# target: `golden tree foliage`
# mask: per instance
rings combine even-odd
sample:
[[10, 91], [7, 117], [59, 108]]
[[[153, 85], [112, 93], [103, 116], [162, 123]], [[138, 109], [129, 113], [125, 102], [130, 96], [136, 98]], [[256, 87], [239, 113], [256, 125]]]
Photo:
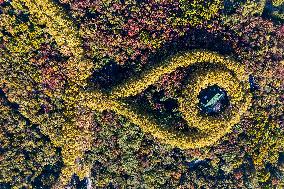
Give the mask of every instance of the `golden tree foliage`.
[[[8, 31], [12, 36], [5, 36], [0, 30], [0, 38], [5, 42], [5, 49], [0, 47], [0, 73], [4, 76], [0, 78], [0, 86], [7, 91], [8, 100], [20, 104], [19, 111], [34, 124], [39, 124], [42, 133], [50, 138], [52, 145], [62, 148], [61, 154], [64, 165], [59, 180], [53, 187], [62, 188], [67, 184], [73, 174], [77, 174], [81, 179], [90, 176], [91, 166], [81, 161], [86, 151], [91, 149], [93, 137], [93, 111], [102, 112], [109, 110], [128, 119], [132, 123], [139, 126], [143, 132], [151, 134], [158, 141], [169, 146], [184, 149], [197, 149], [214, 145], [223, 137], [230, 132], [233, 126], [240, 122], [243, 115], [251, 106], [251, 95], [249, 91], [249, 76], [250, 72], [244, 65], [226, 56], [219, 55], [218, 53], [205, 50], [199, 50], [180, 53], [152, 66], [140, 75], [129, 79], [124, 83], [112, 88], [109, 92], [93, 91], [89, 92], [84, 90], [87, 84], [86, 79], [91, 76], [92, 70], [98, 66], [85, 56], [85, 52], [78, 28], [59, 6], [51, 0], [13, 0], [12, 5], [15, 10], [29, 13], [32, 21], [38, 25], [33, 25], [29, 23], [19, 23], [15, 15], [0, 15], [0, 27]], [[180, 68], [186, 68], [194, 65], [203, 66], [202, 71], [193, 73], [183, 91], [183, 95], [178, 97], [179, 109], [189, 126], [197, 129], [197, 133], [184, 134], [161, 126], [151, 115], [144, 114], [124, 102], [124, 98], [135, 96], [160, 80], [163, 75], [171, 73]], [[41, 156], [47, 156], [51, 158], [50, 163], [54, 163], [55, 149], [49, 144], [43, 144], [40, 140], [35, 142], [26, 140], [23, 133], [34, 133], [28, 129], [28, 125], [20, 116], [16, 114], [9, 108], [0, 103], [1, 121], [5, 122], [5, 127], [0, 127], [0, 141], [3, 148], [13, 145], [6, 135], [7, 131], [16, 134], [15, 150], [8, 152], [9, 157], [14, 157], [17, 164], [13, 165], [0, 153], [0, 161], [4, 162], [3, 182], [11, 182], [17, 178], [17, 169], [27, 170], [23, 175], [30, 175], [34, 178], [40, 174], [41, 169], [30, 171], [27, 167], [33, 167], [30, 162], [25, 160], [25, 156], [17, 151], [20, 145], [29, 149], [39, 146], [43, 148], [38, 155], [33, 158], [43, 164], [47, 164]], [[46, 115], [37, 116], [43, 100], [34, 98], [33, 93], [38, 84], [49, 77], [48, 73], [51, 69], [55, 72], [60, 69], [58, 65], [54, 65], [50, 68], [43, 71], [27, 64], [44, 43], [52, 43], [56, 43], [62, 56], [66, 59], [64, 66], [64, 72], [67, 82], [65, 90], [43, 90], [43, 96], [59, 100], [56, 101], [63, 111], [54, 113], [50, 116]], [[257, 166], [264, 166], [266, 158], [275, 163], [277, 159], [276, 153], [283, 148], [283, 142], [269, 138], [269, 134], [281, 129], [278, 122], [268, 121], [264, 113], [260, 115], [254, 112], [251, 116], [257, 120], [256, 126], [248, 133], [255, 138], [251, 143], [256, 147], [260, 140], [264, 141], [259, 148], [259, 154], [254, 154], [254, 161]], [[199, 114], [196, 105], [199, 92], [212, 84], [217, 84], [224, 88], [230, 94], [232, 107], [223, 116], [216, 119], [208, 118]], [[202, 5], [202, 1], [196, 0], [189, 2], [180, 0], [181, 7], [186, 17], [174, 20], [174, 26], [183, 26], [187, 24], [194, 26], [201, 24], [204, 20], [208, 20], [217, 13], [221, 6], [221, 1], [216, 0], [211, 3], [208, 10]], [[261, 13], [266, 1], [249, 1], [243, 10], [243, 16]], [[151, 43], [153, 49], [158, 49], [165, 40], [163, 38], [151, 39], [142, 32], [141, 36], [143, 43]], [[29, 187], [27, 183], [23, 182], [14, 187]], [[274, 6], [278, 6], [284, 1], [273, 1]], [[187, 10], [188, 3], [197, 10]], [[271, 156], [269, 152], [271, 146], [276, 146]], [[225, 21], [232, 20], [240, 17], [232, 17]], [[277, 86], [282, 84], [277, 80]], [[111, 1], [105, 1], [108, 5]], [[207, 68], [212, 66], [216, 69]], [[62, 104], [57, 102], [63, 100]], [[254, 8], [260, 6], [258, 10]], [[14, 71], [10, 71], [12, 66]], [[109, 182], [108, 177], [105, 182]], [[42, 28], [41, 25], [47, 26]]]

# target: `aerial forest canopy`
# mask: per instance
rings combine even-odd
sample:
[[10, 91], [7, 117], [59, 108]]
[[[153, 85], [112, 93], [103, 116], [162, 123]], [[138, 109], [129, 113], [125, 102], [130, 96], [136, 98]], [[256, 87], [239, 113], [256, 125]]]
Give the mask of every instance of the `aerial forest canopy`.
[[57, 189], [110, 188], [284, 188], [284, 0], [58, 0], [0, 0], [0, 189], [53, 188]]

